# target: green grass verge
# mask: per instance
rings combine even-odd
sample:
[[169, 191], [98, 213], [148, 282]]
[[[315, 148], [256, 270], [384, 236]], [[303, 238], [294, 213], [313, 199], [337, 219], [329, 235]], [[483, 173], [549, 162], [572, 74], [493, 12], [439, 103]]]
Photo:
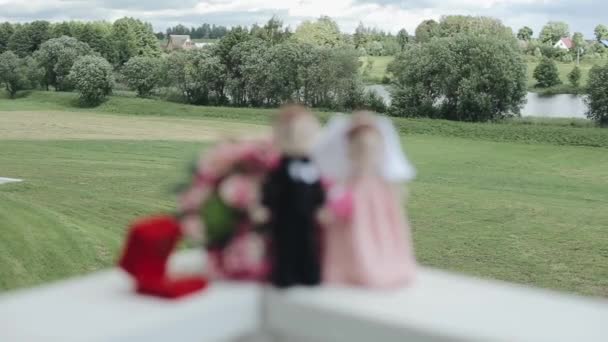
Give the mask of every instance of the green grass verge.
[[385, 76], [388, 65], [394, 58], [393, 56], [364, 56], [359, 58], [361, 65], [360, 70], [363, 78], [366, 83], [375, 84], [382, 83]]
[[[608, 129], [595, 128], [590, 121], [575, 119], [516, 119], [498, 123], [465, 123], [442, 120], [395, 118], [395, 122], [402, 132], [410, 134], [436, 135], [480, 140], [501, 141], [599, 147], [608, 147]], [[14, 100], [0, 99], [0, 111], [7, 110], [35, 111], [42, 110], [63, 110], [83, 112], [108, 113], [119, 115], [135, 115], [198, 118], [212, 118], [253, 123], [268, 123], [274, 109], [265, 109], [195, 106], [150, 99], [113, 96], [97, 108], [82, 108], [77, 105], [76, 95], [72, 93], [65, 93], [34, 91]], [[320, 116], [325, 120], [331, 113], [319, 112]]]
[[[417, 257], [422, 264], [472, 275], [592, 295], [608, 296], [608, 236], [605, 231], [608, 220], [608, 156], [603, 149], [474, 141], [463, 139], [419, 135], [406, 138], [406, 148], [420, 175], [411, 186], [410, 209]], [[203, 145], [189, 142], [131, 141], [5, 141], [0, 142], [0, 172], [2, 176], [24, 178], [25, 182], [0, 185], [0, 289], [9, 289], [32, 285], [92, 271], [113, 265], [118, 255], [128, 222], [139, 216], [173, 210], [174, 202], [169, 189], [185, 175], [184, 168]]]
[[394, 121], [400, 131], [406, 134], [418, 134], [433, 135], [493, 141], [516, 142], [534, 144], [540, 143], [545, 144], [600, 147], [608, 148], [608, 130], [595, 127], [591, 128], [577, 120], [558, 120], [553, 123], [548, 119], [538, 121], [528, 120], [508, 121], [504, 123], [465, 123], [442, 120], [420, 119], [398, 119]]

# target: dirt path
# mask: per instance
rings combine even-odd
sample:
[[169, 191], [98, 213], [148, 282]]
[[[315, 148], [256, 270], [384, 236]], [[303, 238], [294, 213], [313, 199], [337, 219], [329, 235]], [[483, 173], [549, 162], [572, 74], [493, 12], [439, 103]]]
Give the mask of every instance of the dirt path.
[[261, 136], [269, 132], [268, 128], [261, 125], [206, 119], [190, 119], [143, 116], [119, 116], [91, 113], [50, 111], [46, 112], [32, 111], [0, 111], [0, 140], [5, 139], [45, 140], [60, 139], [80, 140], [93, 139], [134, 140], [168, 140], [191, 141], [207, 141], [233, 137], [254, 137]]

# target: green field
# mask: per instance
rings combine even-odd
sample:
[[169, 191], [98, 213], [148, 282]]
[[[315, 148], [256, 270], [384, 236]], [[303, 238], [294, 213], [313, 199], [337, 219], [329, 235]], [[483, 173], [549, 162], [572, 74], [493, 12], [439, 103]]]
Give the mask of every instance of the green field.
[[[568, 75], [576, 65], [575, 61], [572, 63], [556, 62], [560, 79], [564, 85], [558, 86], [553, 91], [556, 93], [572, 92], [568, 89], [570, 84], [568, 79]], [[588, 79], [590, 70], [595, 64], [606, 63], [606, 60], [583, 60], [579, 66], [582, 73], [580, 84], [585, 85]], [[528, 88], [532, 91], [547, 92], [543, 89], [535, 88], [536, 83], [537, 83], [533, 76], [534, 70], [539, 63], [539, 61], [528, 61], [527, 63], [528, 83], [527, 81]]]
[[[375, 84], [382, 83], [382, 80], [386, 74], [386, 69], [388, 65], [394, 58], [390, 56], [368, 56], [359, 58], [362, 63], [361, 70], [366, 83]], [[535, 69], [539, 62], [537, 61], [527, 61], [527, 85], [529, 90], [537, 92], [544, 91], [546, 90], [535, 88], [536, 83], [537, 83], [533, 76], [534, 69]], [[577, 63], [570, 63], [556, 62], [561, 80], [564, 85], [569, 85], [568, 76]], [[587, 83], [589, 71], [593, 65], [607, 62], [604, 60], [583, 60], [580, 66], [582, 73], [581, 85], [583, 85]], [[558, 87], [552, 90], [556, 93], [571, 92], [570, 87]], [[368, 74], [363, 73], [366, 67], [370, 62], [372, 65], [371, 70]]]
[[[174, 201], [169, 189], [185, 175], [185, 168], [199, 150], [222, 134], [245, 135], [267, 132], [268, 110], [203, 107], [196, 107], [151, 100], [114, 97], [97, 109], [76, 108], [73, 94], [36, 92], [17, 100], [0, 99], [0, 177], [24, 178], [26, 182], [0, 185], [0, 290], [28, 286], [108, 267], [115, 263], [127, 223], [138, 216], [172, 210]], [[566, 122], [517, 123], [477, 125], [424, 120], [395, 120], [403, 131], [407, 150], [420, 174], [410, 189], [410, 210], [417, 256], [422, 264], [472, 275], [591, 295], [608, 296], [608, 210], [608, 148], [569, 145], [569, 141], [545, 139], [546, 143], [537, 143], [520, 136], [571, 131], [573, 142], [595, 134], [601, 146], [608, 145], [607, 129], [569, 127]]]
[[361, 72], [365, 82], [371, 84], [377, 84], [382, 83], [384, 77], [385, 77], [388, 64], [395, 58], [392, 56], [365, 56], [359, 58], [361, 65]]

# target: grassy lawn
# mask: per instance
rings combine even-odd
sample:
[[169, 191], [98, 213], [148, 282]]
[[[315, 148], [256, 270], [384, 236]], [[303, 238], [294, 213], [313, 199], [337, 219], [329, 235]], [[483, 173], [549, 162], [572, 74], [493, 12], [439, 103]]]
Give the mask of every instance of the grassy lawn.
[[[158, 118], [159, 125], [167, 123], [169, 119], [180, 119], [177, 121], [170, 121], [172, 125], [184, 126], [189, 124], [185, 119], [204, 119], [237, 123], [241, 126], [245, 124], [254, 124], [258, 127], [269, 122], [274, 109], [261, 109], [226, 107], [195, 106], [152, 99], [143, 99], [131, 97], [113, 96], [96, 108], [82, 108], [77, 106], [76, 95], [72, 93], [35, 91], [21, 93], [18, 99], [2, 101], [7, 96], [0, 91], [0, 111], [15, 111], [27, 113], [45, 111], [60, 111], [72, 113], [96, 113], [111, 116], [127, 116], [134, 120], [128, 124], [137, 127], [142, 124], [138, 119], [146, 115], [149, 122], [154, 116]], [[395, 121], [401, 131], [405, 134], [437, 135], [496, 141], [515, 141], [529, 143], [548, 143], [552, 144], [600, 147], [608, 147], [608, 130], [595, 128], [590, 121], [578, 119], [520, 118], [498, 123], [466, 123], [441, 120], [396, 118]], [[7, 127], [16, 125], [0, 121], [0, 134], [13, 135]], [[317, 111], [322, 120], [330, 116], [330, 112]], [[87, 123], [75, 117], [70, 126]], [[186, 129], [170, 136], [183, 136], [192, 130]], [[44, 130], [44, 134], [55, 131], [54, 126]], [[44, 122], [44, 118], [37, 118], [36, 122]]]
[[[365, 82], [372, 84], [380, 84], [385, 76], [388, 65], [394, 58], [393, 56], [366, 56], [358, 58], [362, 64], [361, 67], [361, 71]], [[367, 68], [369, 68], [369, 72], [366, 72]], [[371, 64], [371, 67], [367, 66]]]
[[[570, 84], [568, 79], [568, 75], [576, 65], [576, 62], [568, 63], [560, 62], [556, 62], [560, 79], [563, 85], [554, 87], [550, 89], [543, 89], [534, 87], [537, 83], [533, 76], [534, 70], [539, 63], [539, 61], [527, 61], [527, 67], [528, 79], [527, 86], [530, 91], [549, 93], [570, 93], [582, 90], [571, 89]], [[589, 72], [592, 67], [597, 64], [606, 63], [606, 60], [582, 60], [580, 66], [582, 75], [580, 83], [582, 85], [586, 84], [589, 76]]]
[[[42, 93], [14, 101], [0, 99], [0, 176], [26, 179], [24, 183], [0, 184], [0, 289], [8, 289], [41, 283], [110, 266], [115, 262], [128, 222], [140, 215], [173, 210], [173, 197], [169, 189], [184, 176], [186, 166], [217, 130], [242, 135], [265, 130], [254, 123], [266, 123], [269, 111], [229, 108], [204, 108], [172, 104], [160, 105], [159, 101], [113, 98], [100, 108], [84, 110], [70, 107], [73, 96]], [[608, 217], [608, 155], [605, 148], [491, 141], [479, 136], [470, 139], [452, 136], [447, 129], [430, 126], [426, 121], [397, 121], [399, 125], [431, 127], [431, 131], [404, 131], [407, 151], [418, 169], [420, 177], [411, 185], [410, 210], [417, 256], [422, 264], [473, 275], [592, 295], [608, 296], [608, 235], [605, 228]], [[530, 124], [494, 125], [520, 134], [520, 129], [570, 129], [583, 135], [600, 129]], [[54, 112], [42, 110], [43, 102]], [[117, 127], [110, 133], [103, 127]], [[143, 112], [135, 118], [137, 107]], [[39, 135], [54, 133], [45, 139]]]

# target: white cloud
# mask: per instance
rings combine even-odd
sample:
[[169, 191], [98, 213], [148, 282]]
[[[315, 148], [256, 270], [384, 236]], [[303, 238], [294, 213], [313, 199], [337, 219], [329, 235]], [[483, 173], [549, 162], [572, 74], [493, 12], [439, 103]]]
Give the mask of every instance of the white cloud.
[[184, 0], [177, 2], [162, 0], [0, 0], [0, 20], [25, 21], [40, 19], [54, 20], [105, 19], [112, 20], [122, 16], [133, 16], [152, 22], [156, 29], [160, 30], [180, 22], [186, 25], [198, 25], [203, 22], [228, 25], [250, 25], [254, 23], [260, 23], [275, 14], [292, 27], [304, 20], [328, 15], [335, 19], [344, 31], [353, 31], [359, 21], [371, 26], [394, 32], [404, 27], [411, 33], [423, 19], [438, 19], [441, 15], [452, 14], [486, 15], [496, 17], [516, 29], [524, 25], [532, 26], [537, 32], [547, 20], [562, 20], [568, 22], [574, 31], [580, 31], [590, 36], [595, 25], [606, 21], [605, 14], [608, 10], [608, 2], [593, 0]]

